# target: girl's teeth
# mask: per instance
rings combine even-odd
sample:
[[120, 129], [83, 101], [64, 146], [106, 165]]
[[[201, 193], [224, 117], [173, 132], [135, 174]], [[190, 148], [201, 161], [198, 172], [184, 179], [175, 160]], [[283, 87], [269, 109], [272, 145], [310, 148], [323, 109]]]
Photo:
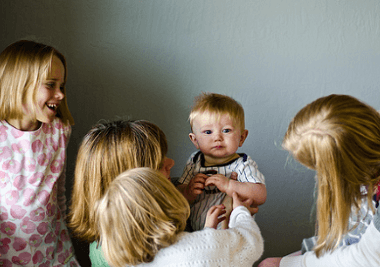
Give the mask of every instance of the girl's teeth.
[[51, 109], [55, 110], [57, 106], [58, 105], [52, 104], [48, 104], [47, 106]]

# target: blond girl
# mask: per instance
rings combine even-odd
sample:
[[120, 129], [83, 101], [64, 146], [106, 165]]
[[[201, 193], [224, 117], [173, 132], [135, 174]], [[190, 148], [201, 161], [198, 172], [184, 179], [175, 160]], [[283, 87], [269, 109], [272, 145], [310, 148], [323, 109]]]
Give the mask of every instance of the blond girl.
[[[380, 115], [376, 110], [353, 97], [345, 95], [331, 95], [316, 100], [300, 110], [291, 122], [283, 140], [283, 146], [294, 158], [307, 167], [316, 171], [317, 177], [317, 225], [315, 243], [312, 251], [300, 256], [268, 259], [260, 264], [260, 267], [271, 266], [341, 266], [379, 266], [380, 261], [379, 246], [375, 247], [375, 253], [371, 252], [371, 246], [379, 240], [380, 221], [377, 216], [373, 219], [375, 207], [372, 201], [380, 179]], [[358, 240], [350, 241], [355, 234]], [[372, 221], [371, 226], [367, 229], [368, 224]], [[350, 249], [343, 249], [346, 245]]]
[[204, 229], [193, 233], [184, 232], [186, 221], [190, 213], [190, 208], [186, 199], [162, 173], [148, 168], [136, 168], [120, 174], [110, 185], [104, 195], [95, 206], [95, 220], [98, 224], [100, 236], [100, 240], [105, 257], [111, 266], [118, 267], [134, 265], [143, 266], [243, 266], [251, 267], [263, 252], [263, 241], [258, 227], [250, 212], [238, 198], [233, 192], [233, 207], [228, 230], [216, 230], [217, 225], [221, 221], [220, 216], [226, 212], [222, 205], [214, 206], [209, 210]]
[[117, 120], [97, 124], [86, 134], [79, 148], [75, 170], [75, 177], [72, 195], [72, 201], [70, 215], [70, 226], [73, 230], [75, 235], [81, 239], [91, 243], [90, 248], [90, 257], [93, 267], [100, 266], [108, 266], [102, 254], [99, 244], [100, 235], [95, 220], [95, 204], [104, 194], [113, 180], [121, 173], [129, 169], [140, 167], [149, 167], [156, 170], [160, 170], [169, 181], [170, 179], [170, 170], [174, 165], [174, 161], [166, 156], [168, 148], [166, 138], [164, 134], [159, 127], [152, 123], [145, 121]]
[[65, 223], [66, 213], [65, 181], [66, 149], [74, 121], [69, 111], [67, 104], [65, 84], [67, 76], [66, 61], [63, 55], [51, 46], [29, 41], [19, 41], [8, 46], [0, 55], [0, 193], [0, 266], [22, 265], [35, 266], [78, 266]]

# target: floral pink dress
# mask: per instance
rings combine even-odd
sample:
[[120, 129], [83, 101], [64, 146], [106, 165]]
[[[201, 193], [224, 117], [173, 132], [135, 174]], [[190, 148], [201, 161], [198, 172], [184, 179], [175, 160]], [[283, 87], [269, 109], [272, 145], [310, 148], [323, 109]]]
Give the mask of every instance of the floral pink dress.
[[72, 245], [65, 222], [66, 199], [65, 194], [65, 173], [66, 147], [71, 130], [70, 126], [64, 126], [60, 119], [56, 118], [51, 124], [43, 124], [38, 130], [30, 132], [21, 131], [11, 126], [5, 121], [0, 121], [0, 266], [79, 266], [75, 258]]

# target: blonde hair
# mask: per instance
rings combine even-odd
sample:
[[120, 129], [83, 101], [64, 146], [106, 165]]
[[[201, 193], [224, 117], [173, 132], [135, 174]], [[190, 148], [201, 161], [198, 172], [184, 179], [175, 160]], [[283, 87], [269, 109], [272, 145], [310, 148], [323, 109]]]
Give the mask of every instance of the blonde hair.
[[92, 128], [85, 136], [80, 146], [78, 153], [75, 170], [75, 176], [71, 204], [70, 219], [69, 226], [73, 228], [74, 233], [80, 238], [91, 242], [99, 239], [99, 235], [94, 220], [93, 210], [95, 202], [102, 197], [112, 181], [121, 173], [126, 170], [139, 167], [149, 167], [157, 170], [162, 168], [165, 156], [168, 148], [166, 138], [164, 134], [159, 127], [154, 124], [147, 121], [136, 121], [116, 120], [118, 121], [100, 123]]
[[[36, 96], [40, 85], [47, 77], [51, 68], [52, 60], [54, 56], [58, 57], [61, 61], [65, 69], [64, 83], [66, 83], [67, 73], [67, 67], [65, 57], [58, 51], [52, 47], [31, 41], [22, 40], [9, 45], [0, 55], [0, 120], [13, 119], [22, 119], [24, 115], [23, 104], [29, 102], [33, 103], [31, 112], [36, 116], [35, 111]], [[63, 90], [64, 98], [58, 108], [57, 115], [64, 124], [75, 125], [67, 104], [66, 89], [64, 86]]]
[[282, 146], [287, 150], [301, 163], [311, 169], [316, 170], [318, 179], [317, 186], [317, 244], [314, 249], [318, 257], [326, 252], [337, 248], [344, 235], [349, 231], [348, 226], [349, 218], [353, 205], [358, 213], [362, 200], [361, 186], [367, 186], [367, 196], [370, 207], [374, 210], [371, 200], [374, 192], [374, 185], [379, 181], [380, 159], [380, 115], [376, 110], [353, 97], [346, 95], [332, 95], [320, 98], [301, 109], [291, 122], [285, 135]]
[[225, 114], [229, 115], [234, 122], [239, 126], [241, 131], [245, 130], [245, 125], [244, 110], [241, 104], [232, 98], [228, 96], [214, 93], [203, 93], [196, 97], [192, 108], [189, 117], [190, 125], [193, 130], [193, 121], [197, 116], [206, 112], [212, 113], [216, 116], [220, 116]]
[[100, 239], [104, 256], [111, 266], [119, 267], [127, 265], [135, 265], [141, 263], [151, 262], [159, 250], [169, 246], [175, 242], [177, 235], [185, 229], [187, 219], [190, 213], [190, 208], [188, 202], [183, 196], [163, 174], [149, 168], [135, 168], [127, 171], [121, 174], [112, 182], [103, 198], [96, 203], [95, 210], [95, 218], [98, 224], [100, 235]]

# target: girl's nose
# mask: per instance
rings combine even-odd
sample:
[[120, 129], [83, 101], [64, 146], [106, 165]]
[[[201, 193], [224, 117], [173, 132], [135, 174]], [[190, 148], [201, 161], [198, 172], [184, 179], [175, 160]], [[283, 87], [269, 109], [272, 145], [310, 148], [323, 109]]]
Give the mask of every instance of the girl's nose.
[[59, 100], [62, 100], [64, 97], [64, 93], [61, 91], [64, 90], [58, 87], [56, 90], [55, 94], [55, 98]]

